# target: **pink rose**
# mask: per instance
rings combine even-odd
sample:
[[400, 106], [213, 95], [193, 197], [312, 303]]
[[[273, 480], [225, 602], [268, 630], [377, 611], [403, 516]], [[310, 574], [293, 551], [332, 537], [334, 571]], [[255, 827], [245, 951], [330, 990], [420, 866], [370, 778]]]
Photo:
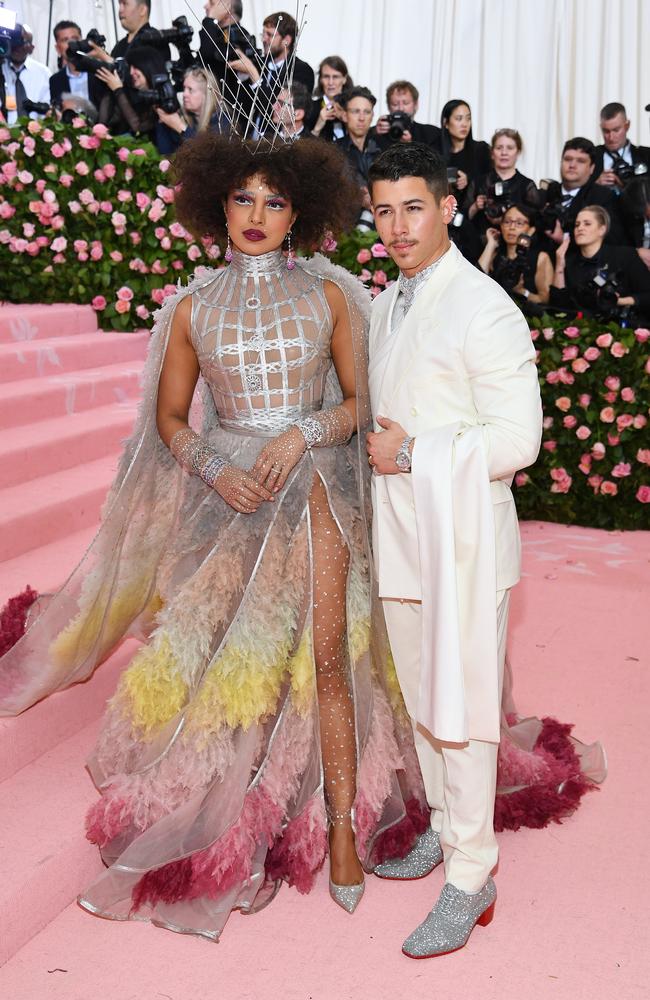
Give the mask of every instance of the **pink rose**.
[[613, 337], [611, 333], [607, 332], [599, 335], [596, 339], [596, 343], [599, 347], [604, 348], [609, 348], [613, 341]]
[[366, 282], [372, 279], [372, 273], [366, 268], [362, 268], [360, 275], [358, 277], [361, 282]]
[[603, 394], [603, 396], [606, 402], [613, 403], [617, 400], [618, 396], [616, 392], [611, 391]]
[[604, 381], [605, 386], [610, 390], [617, 391], [620, 389], [620, 379], [615, 376], [607, 376]]
[[107, 301], [104, 296], [100, 295], [96, 295], [92, 300], [91, 304], [93, 308], [98, 311], [102, 310], [107, 306]]
[[546, 450], [550, 452], [554, 452], [557, 448], [557, 442], [553, 440], [544, 441], [542, 447]]
[[633, 425], [635, 429], [641, 429], [645, 427], [647, 423], [647, 418], [642, 414], [636, 414], [633, 419]]
[[77, 255], [78, 260], [82, 262], [84, 262], [88, 260], [90, 255], [86, 252], [79, 252]]
[[79, 195], [79, 200], [82, 204], [86, 205], [94, 200], [94, 196], [93, 192], [89, 189], [83, 189]]
[[632, 426], [634, 418], [632, 414], [625, 413], [618, 416], [616, 420], [617, 428], [619, 432], [631, 426]]
[[132, 290], [129, 286], [123, 286], [118, 289], [117, 294], [117, 299], [121, 301], [132, 301], [134, 294]]
[[573, 429], [577, 424], [577, 418], [570, 414], [563, 417], [563, 424], [565, 428], [569, 429]]
[[590, 366], [588, 362], [583, 358], [578, 358], [573, 361], [571, 366], [573, 371], [576, 373], [581, 374], [588, 370]]
[[149, 196], [142, 192], [136, 192], [136, 204], [139, 210], [143, 211], [150, 205], [151, 201]]
[[112, 179], [115, 177], [117, 170], [113, 163], [107, 163], [103, 168], [104, 174], [107, 179]]
[[650, 465], [650, 449], [638, 449], [636, 457], [638, 461], [643, 464]]
[[614, 358], [622, 358], [628, 353], [628, 349], [622, 343], [618, 342], [614, 342], [611, 347], [610, 352]]
[[30, 135], [36, 135], [40, 132], [42, 127], [40, 121], [36, 120], [30, 120], [27, 126], [27, 129]]
[[566, 337], [573, 338], [578, 338], [580, 334], [579, 328], [573, 326], [565, 328], [564, 333]]
[[543, 328], [542, 333], [545, 340], [549, 341], [555, 337], [555, 331], [553, 327], [550, 328]]
[[650, 337], [650, 330], [643, 328], [639, 328], [635, 330], [635, 336], [636, 340], [640, 343], [645, 343]]
[[371, 248], [371, 253], [372, 257], [377, 258], [387, 258], [389, 255], [387, 250], [383, 243], [377, 242]]
[[650, 503], [650, 486], [646, 485], [643, 485], [638, 488], [636, 495], [636, 498], [639, 502], [644, 503]]
[[[89, 213], [96, 215], [98, 215], [100, 210], [100, 202], [94, 199], [86, 206]], [[119, 229], [115, 231], [119, 234]]]
[[132, 195], [130, 191], [126, 190], [120, 190], [117, 194], [117, 200], [121, 203], [125, 203], [131, 201]]
[[17, 175], [18, 179], [21, 183], [26, 185], [31, 184], [33, 180], [33, 176], [30, 172], [26, 170], [21, 170]]
[[88, 150], [99, 148], [100, 140], [95, 136], [83, 134], [78, 137], [78, 141], [81, 148]]
[[60, 253], [64, 251], [67, 246], [67, 240], [63, 236], [59, 236], [54, 239], [50, 245], [50, 249], [56, 253]]
[[51, 148], [50, 153], [56, 158], [61, 158], [65, 155], [66, 151], [63, 145], [59, 143], [54, 143]]
[[166, 273], [168, 269], [159, 259], [156, 259], [151, 266], [151, 271], [152, 273], [161, 275]]
[[98, 123], [93, 126], [92, 130], [93, 134], [101, 139], [106, 138], [109, 134], [109, 130], [106, 125]]
[[615, 414], [613, 408], [609, 406], [602, 409], [600, 413], [600, 418], [602, 422], [607, 423], [612, 423], [615, 418]]
[[71, 200], [68, 204], [68, 210], [73, 214], [77, 214], [82, 211], [82, 207], [79, 201], [75, 200]]
[[552, 416], [545, 416], [543, 419], [543, 429], [550, 429], [553, 425], [554, 421]]
[[12, 238], [9, 245], [11, 249], [17, 252], [21, 253], [26, 251], [28, 246], [28, 240], [21, 238]]
[[578, 402], [583, 408], [587, 408], [591, 401], [591, 395], [587, 394], [581, 394], [578, 398]]
[[540, 331], [535, 329], [531, 329], [529, 330], [531, 338], [532, 341], [536, 341], [539, 337], [540, 333]]
[[129, 233], [130, 239], [133, 245], [138, 245], [141, 241], [141, 233], [134, 231]]
[[576, 433], [577, 438], [582, 441], [587, 440], [591, 436], [591, 432], [590, 428], [585, 425], [582, 425], [577, 428]]
[[187, 256], [189, 260], [194, 261], [198, 260], [202, 255], [200, 248], [196, 244], [192, 244], [187, 251]]
[[[172, 242], [168, 236], [166, 236], [161, 239], [160, 244], [162, 249], [166, 251], [170, 250], [172, 246]], [[218, 251], [216, 255], [210, 253], [210, 256], [218, 256]], [[215, 248], [211, 248], [212, 251]]]
[[592, 362], [598, 359], [601, 353], [597, 348], [592, 346], [587, 348], [584, 352], [584, 357], [587, 361]]
[[618, 493], [618, 486], [614, 483], [610, 481], [606, 480], [601, 483], [600, 490], [601, 494], [605, 495], [614, 496]]
[[570, 345], [572, 346], [565, 347], [562, 352], [562, 360], [567, 361], [575, 359], [578, 355], [579, 351], [578, 347], [575, 345]]
[[547, 383], [552, 384], [557, 384], [560, 380], [559, 371], [554, 370], [547, 373], [546, 378]]
[[22, 229], [23, 227], [23, 235], [27, 238], [33, 238], [35, 231], [35, 227], [33, 223], [24, 223]]
[[[178, 260], [174, 260], [172, 263], [172, 268], [179, 271], [184, 269], [184, 265], [182, 261]], [[194, 270], [198, 277], [200, 271], [202, 270], [207, 273], [208, 269], [200, 266]]]
[[164, 285], [164, 290], [165, 296], [174, 295], [177, 291], [177, 287], [173, 284], [169, 283]]
[[165, 294], [162, 288], [154, 288], [151, 293], [151, 298], [156, 304], [161, 305], [165, 298]]
[[156, 198], [153, 202], [147, 214], [150, 221], [155, 223], [165, 216], [167, 210], [165, 205], [160, 199]]
[[115, 309], [118, 314], [125, 314], [130, 310], [131, 306], [129, 301], [122, 300], [118, 300], [115, 304]]
[[169, 233], [176, 238], [184, 238], [186, 235], [186, 231], [182, 225], [177, 222], [173, 222], [169, 227]]
[[593, 488], [596, 494], [599, 492], [600, 486], [603, 481], [603, 477], [599, 475], [591, 475], [587, 481], [589, 485]]
[[98, 183], [103, 183], [106, 181], [106, 177], [104, 171], [99, 168], [93, 171], [93, 175], [95, 179]]
[[620, 437], [612, 432], [608, 432], [607, 438], [610, 446], [613, 447], [617, 446], [620, 442]]
[[637, 399], [634, 391], [631, 387], [627, 386], [621, 390], [621, 398], [626, 402], [633, 402]]
[[163, 238], [166, 234], [166, 230], [165, 227], [156, 227], [154, 231], [155, 237], [159, 240]]
[[129, 156], [130, 150], [126, 147], [121, 147], [118, 151], [118, 157], [121, 162], [126, 162]]
[[118, 263], [124, 260], [123, 255], [120, 251], [114, 250], [109, 253], [110, 259], [114, 262]]
[[47, 143], [51, 143], [54, 138], [54, 132], [48, 128], [44, 128], [41, 133], [41, 139]]
[[90, 172], [90, 168], [88, 164], [83, 161], [79, 161], [75, 166], [75, 171], [81, 176], [87, 176]]
[[8, 202], [4, 201], [0, 203], [0, 218], [5, 219], [5, 220], [11, 218], [16, 213], [16, 208], [11, 205]]
[[528, 474], [524, 472], [520, 472], [515, 475], [515, 483], [517, 487], [521, 487], [525, 486], [529, 481], [530, 483], [530, 478]]
[[127, 167], [125, 170], [124, 175], [126, 181], [129, 182], [133, 179], [134, 175], [134, 171], [131, 167]]
[[72, 185], [74, 179], [73, 176], [67, 173], [62, 173], [59, 178], [59, 182], [63, 187], [68, 188]]
[[159, 164], [159, 168], [162, 173], [166, 173], [169, 169], [170, 165], [170, 161], [166, 159], [162, 159]]
[[585, 475], [589, 475], [591, 468], [591, 455], [588, 453], [586, 453], [581, 456], [580, 462], [578, 466], [579, 470]]
[[369, 249], [363, 247], [358, 253], [356, 259], [358, 263], [362, 264], [366, 263], [372, 259], [372, 255]]
[[624, 478], [630, 475], [631, 471], [631, 463], [619, 462], [612, 470], [611, 475], [615, 478]]
[[174, 189], [171, 187], [167, 187], [163, 185], [157, 185], [156, 190], [157, 196], [166, 204], [170, 204], [174, 202]]
[[99, 206], [102, 212], [106, 214], [112, 213], [113, 209], [112, 202], [104, 200], [100, 202]]
[[141, 304], [136, 307], [135, 312], [139, 319], [146, 320], [150, 316], [150, 312], [145, 305]]
[[562, 366], [558, 369], [559, 381], [564, 384], [572, 384], [576, 381], [572, 373], [568, 372], [565, 366]]
[[557, 408], [563, 412], [567, 412], [571, 407], [571, 399], [566, 396], [561, 396], [556, 399], [555, 404]]
[[373, 283], [377, 286], [385, 286], [387, 281], [387, 275], [383, 270], [379, 269], [374, 272], [373, 278]]
[[550, 492], [564, 494], [568, 493], [572, 484], [572, 477], [568, 474], [564, 468], [559, 468], [550, 470], [550, 476], [553, 481]]
[[132, 150], [133, 155], [135, 156], [146, 157], [146, 152], [144, 149], [140, 148], [135, 148], [137, 149]]
[[114, 227], [118, 228], [122, 228], [126, 226], [127, 221], [126, 217], [123, 213], [115, 211], [111, 216], [111, 222]]
[[76, 253], [88, 251], [88, 245], [87, 241], [78, 239], [74, 241], [73, 246]]
[[8, 129], [4, 127], [0, 127], [0, 142], [6, 142], [10, 137], [10, 133]]
[[5, 179], [9, 181], [16, 177], [18, 171], [17, 164], [13, 161], [8, 161], [2, 165], [2, 173]]
[[100, 260], [103, 256], [103, 247], [100, 245], [94, 245], [91, 247], [90, 254], [91, 260], [96, 261]]
[[36, 242], [29, 242], [26, 250], [29, 255], [34, 257], [38, 255], [40, 251], [40, 248]]
[[[35, 153], [35, 141], [33, 137], [28, 135], [24, 138], [23, 143], [23, 149], [26, 155], [31, 156]], [[40, 125], [39, 128], [40, 131]]]

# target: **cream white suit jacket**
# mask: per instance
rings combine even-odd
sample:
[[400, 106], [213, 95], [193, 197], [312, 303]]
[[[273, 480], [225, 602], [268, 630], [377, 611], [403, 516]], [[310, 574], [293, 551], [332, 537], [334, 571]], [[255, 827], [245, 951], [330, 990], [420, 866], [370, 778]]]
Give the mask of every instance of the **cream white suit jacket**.
[[[502, 287], [471, 265], [453, 244], [412, 305], [396, 334], [391, 332], [391, 318], [398, 292], [397, 284], [379, 295], [373, 304], [369, 340], [369, 377], [373, 419], [380, 415], [399, 422], [412, 437], [452, 424], [482, 428], [494, 512], [496, 543], [496, 588], [503, 591], [517, 582], [520, 572], [520, 542], [517, 515], [510, 487], [515, 472], [535, 462], [541, 441], [542, 416], [534, 349], [526, 321]], [[422, 596], [413, 492], [410, 474], [373, 476], [373, 542], [380, 596], [417, 600]]]

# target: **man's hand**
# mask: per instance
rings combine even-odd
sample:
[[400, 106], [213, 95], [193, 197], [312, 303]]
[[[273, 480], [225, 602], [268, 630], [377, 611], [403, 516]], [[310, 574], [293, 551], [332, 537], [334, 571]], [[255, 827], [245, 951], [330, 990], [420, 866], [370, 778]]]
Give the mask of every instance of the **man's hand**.
[[231, 69], [238, 73], [241, 73], [249, 77], [252, 83], [256, 83], [260, 78], [260, 73], [254, 62], [239, 49], [235, 49], [238, 58], [229, 61], [228, 64]]
[[95, 43], [89, 42], [90, 48], [89, 55], [92, 57], [108, 63], [113, 63], [113, 57], [102, 48], [98, 46]]
[[612, 187], [622, 188], [623, 184], [615, 172], [611, 170], [607, 171], [603, 171], [596, 181], [597, 184]]
[[397, 474], [401, 471], [397, 466], [395, 460], [398, 451], [407, 434], [405, 430], [400, 424], [385, 417], [377, 416], [377, 422], [384, 430], [376, 433], [370, 432], [366, 434], [369, 459], [370, 464], [376, 474], [385, 475]]
[[553, 230], [545, 230], [546, 235], [558, 245], [562, 244], [564, 237], [564, 232], [560, 223], [559, 219], [556, 219], [555, 224]]
[[389, 128], [388, 116], [383, 116], [378, 119], [375, 127], [377, 135], [383, 135], [388, 134]]
[[109, 88], [113, 92], [123, 89], [124, 85], [120, 77], [116, 72], [103, 67], [96, 71], [95, 76]]
[[463, 171], [459, 169], [455, 186], [457, 191], [461, 191], [465, 189], [468, 185], [468, 178], [467, 174]]

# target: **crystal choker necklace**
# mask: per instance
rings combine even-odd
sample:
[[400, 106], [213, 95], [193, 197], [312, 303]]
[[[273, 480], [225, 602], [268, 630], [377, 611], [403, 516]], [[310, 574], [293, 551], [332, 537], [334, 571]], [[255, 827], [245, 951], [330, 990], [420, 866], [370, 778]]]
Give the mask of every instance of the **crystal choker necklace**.
[[254, 256], [243, 253], [233, 248], [232, 253], [232, 260], [229, 266], [239, 273], [246, 274], [255, 274], [259, 275], [266, 274], [275, 273], [279, 270], [286, 267], [286, 260], [281, 250], [276, 250], [263, 254]]

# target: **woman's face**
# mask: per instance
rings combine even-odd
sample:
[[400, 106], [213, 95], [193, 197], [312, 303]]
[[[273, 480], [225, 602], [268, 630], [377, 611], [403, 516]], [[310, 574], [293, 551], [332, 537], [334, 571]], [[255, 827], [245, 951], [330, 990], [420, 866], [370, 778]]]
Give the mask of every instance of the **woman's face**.
[[199, 115], [204, 105], [206, 94], [206, 85], [203, 81], [196, 77], [190, 75], [185, 78], [183, 88], [183, 105], [185, 110], [195, 115]]
[[581, 246], [586, 246], [594, 243], [598, 241], [602, 242], [606, 233], [606, 226], [601, 224], [595, 214], [589, 211], [583, 209], [577, 216], [574, 228], [574, 237], [576, 245]]
[[447, 129], [452, 137], [460, 141], [464, 141], [467, 137], [471, 129], [471, 111], [467, 105], [461, 104], [454, 109], [447, 120]]
[[249, 255], [256, 256], [280, 249], [296, 217], [290, 200], [268, 186], [266, 179], [256, 173], [246, 180], [242, 187], [231, 191], [226, 199], [225, 212], [231, 241], [237, 249]]
[[502, 171], [509, 170], [515, 167], [519, 153], [515, 140], [507, 136], [500, 136], [497, 140], [492, 149], [492, 157], [495, 168]]
[[513, 207], [509, 209], [504, 215], [500, 227], [502, 237], [505, 243], [509, 245], [515, 245], [520, 235], [524, 234], [528, 234], [532, 232], [529, 220], [517, 209]]
[[324, 96], [330, 99], [342, 92], [346, 76], [327, 64], [324, 64], [321, 69], [319, 81]]
[[146, 77], [141, 70], [133, 66], [130, 69], [130, 76], [133, 87], [138, 90], [144, 90], [149, 89]]

